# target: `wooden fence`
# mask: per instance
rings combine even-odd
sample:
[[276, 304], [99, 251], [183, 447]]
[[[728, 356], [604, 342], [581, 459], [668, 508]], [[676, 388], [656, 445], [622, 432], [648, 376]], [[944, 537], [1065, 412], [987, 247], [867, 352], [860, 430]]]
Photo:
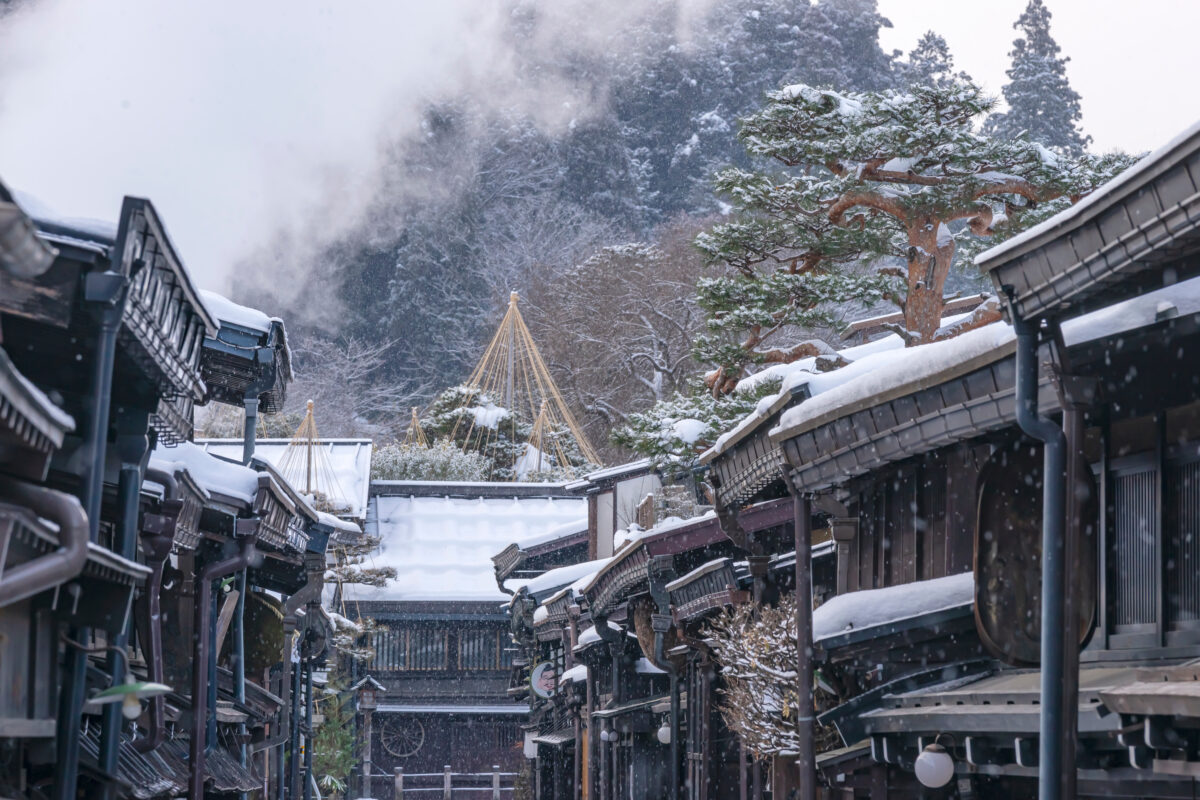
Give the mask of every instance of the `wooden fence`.
[[400, 768], [396, 768], [392, 776], [382, 775], [377, 777], [393, 778], [394, 800], [403, 800], [406, 796], [411, 800], [437, 800], [440, 792], [440, 800], [484, 800], [490, 796], [490, 800], [502, 800], [512, 797], [513, 783], [517, 773], [500, 771], [499, 766], [493, 766], [492, 772], [474, 773], [455, 773], [450, 765], [446, 765], [441, 773], [406, 773]]

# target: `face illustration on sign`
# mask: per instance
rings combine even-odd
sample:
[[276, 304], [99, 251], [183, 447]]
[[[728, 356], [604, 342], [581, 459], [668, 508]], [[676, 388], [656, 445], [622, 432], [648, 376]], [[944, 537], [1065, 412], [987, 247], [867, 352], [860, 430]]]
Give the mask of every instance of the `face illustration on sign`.
[[542, 698], [550, 698], [556, 691], [556, 676], [554, 665], [549, 662], [542, 662], [534, 667], [531, 673], [531, 688], [535, 695]]

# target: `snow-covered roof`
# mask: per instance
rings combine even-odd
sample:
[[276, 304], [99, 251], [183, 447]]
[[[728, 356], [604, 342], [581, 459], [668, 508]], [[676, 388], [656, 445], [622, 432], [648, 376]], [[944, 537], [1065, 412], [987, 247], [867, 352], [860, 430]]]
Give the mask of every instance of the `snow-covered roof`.
[[851, 592], [833, 597], [813, 611], [813, 638], [815, 642], [848, 632], [896, 622], [932, 612], [958, 607], [974, 601], [974, 575], [971, 571], [954, 575], [878, 589]]
[[272, 326], [273, 319], [259, 310], [238, 304], [219, 294], [206, 290], [200, 290], [201, 297], [211, 316], [221, 324], [227, 323], [264, 333], [270, 333]]
[[1114, 336], [1152, 324], [1159, 320], [1177, 316], [1186, 316], [1200, 313], [1200, 278], [1193, 278], [1131, 298], [1063, 322], [1061, 326], [1065, 342], [1070, 346], [1108, 336]]
[[369, 502], [366, 531], [381, 538], [380, 546], [368, 557], [364, 566], [396, 568], [397, 579], [382, 587], [347, 584], [342, 588], [345, 600], [376, 601], [458, 600], [475, 601], [498, 601], [508, 599], [496, 586], [492, 555], [509, 542], [526, 538], [575, 520], [586, 511], [586, 500], [573, 497], [442, 497], [399, 495], [373, 495]]
[[556, 527], [546, 532], [525, 538], [514, 543], [520, 550], [527, 550], [540, 545], [549, 543], [559, 539], [572, 537], [588, 530], [588, 519], [585, 515], [579, 519]]
[[591, 482], [600, 482], [625, 476], [651, 471], [651, 463], [648, 458], [624, 464], [616, 465], [587, 474], [586, 479]]
[[635, 663], [635, 671], [639, 674], [666, 674], [665, 670], [661, 669], [645, 657], [640, 657]]
[[1083, 224], [1094, 214], [1129, 191], [1135, 191], [1142, 177], [1151, 178], [1153, 172], [1164, 163], [1173, 152], [1200, 135], [1200, 120], [1173, 138], [1166, 144], [1143, 158], [1110, 181], [1078, 202], [1039, 224], [998, 244], [976, 256], [975, 264], [985, 271], [991, 270], [1019, 250], [1033, 249], [1037, 243]]
[[[320, 488], [330, 494], [329, 500], [334, 507], [348, 509], [341, 515], [359, 520], [365, 519], [370, 481], [372, 443], [371, 439], [325, 439], [313, 446], [322, 449], [323, 457], [318, 463], [327, 463], [333, 485], [326, 487], [324, 479]], [[284, 461], [289, 451], [291, 439], [258, 439], [255, 444], [255, 456], [270, 463], [296, 486], [298, 491], [304, 491], [303, 481], [284, 472]], [[242, 449], [242, 439], [198, 439], [197, 444], [213, 455], [240, 460]]]
[[529, 580], [525, 585], [526, 590], [533, 595], [538, 595], [550, 591], [576, 584], [581, 580], [593, 575], [613, 560], [609, 557], [591, 561], [568, 565], [549, 570], [544, 573]]
[[[748, 391], [763, 382], [776, 379], [782, 382], [780, 392], [761, 398], [753, 412], [728, 431], [720, 436], [711, 448], [701, 455], [700, 462], [706, 463], [736, 444], [778, 410], [803, 387], [813, 394], [813, 380], [821, 376], [835, 374], [831, 372], [817, 372], [817, 358], [809, 357], [787, 364], [775, 365], [742, 379], [734, 391]], [[904, 341], [899, 335], [892, 334], [860, 345], [849, 347], [836, 353], [852, 365], [863, 362], [863, 369], [886, 362], [888, 353], [904, 348]]]
[[874, 404], [914, 391], [933, 378], [943, 379], [947, 370], [953, 368], [969, 369], [1006, 355], [1015, 339], [1014, 331], [1008, 324], [994, 323], [947, 340], [888, 352], [861, 359], [835, 371], [812, 376], [808, 382], [811, 398], [783, 412], [777, 427], [770, 432], [773, 437], [788, 437], [848, 413], [848, 409], [867, 400]]
[[151, 454], [150, 465], [169, 472], [185, 470], [197, 484], [209, 492], [223, 495], [249, 503], [253, 501], [258, 487], [259, 473], [243, 465], [215, 457], [194, 443], [183, 442], [171, 447], [159, 444]]

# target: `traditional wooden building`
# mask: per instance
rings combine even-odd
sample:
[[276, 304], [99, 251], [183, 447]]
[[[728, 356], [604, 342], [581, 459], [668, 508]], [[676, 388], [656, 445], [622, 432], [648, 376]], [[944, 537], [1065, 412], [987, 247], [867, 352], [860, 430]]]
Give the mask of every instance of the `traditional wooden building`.
[[[268, 780], [266, 753], [277, 749], [289, 716], [277, 688], [291, 668], [273, 593], [302, 599], [311, 585], [319, 601], [325, 542], [333, 528], [278, 476], [211, 458], [190, 444], [192, 405], [218, 398], [222, 386], [237, 388], [240, 403], [279, 396], [288, 372], [276, 368], [268, 381], [264, 362], [287, 363], [281, 322], [255, 345], [240, 341], [242, 359], [256, 362], [237, 375], [237, 359], [223, 358], [217, 370], [209, 359], [233, 304], [206, 301], [194, 288], [152, 204], [127, 197], [117, 224], [25, 218], [6, 191], [0, 191], [0, 376], [3, 566], [0, 570], [0, 624], [5, 625], [5, 664], [12, 672], [1, 720], [7, 755], [0, 767], [0, 794], [33, 798], [214, 796], [256, 790], [283, 793]], [[250, 653], [241, 648], [247, 618], [259, 624]], [[217, 579], [237, 573], [243, 576], [224, 593]]]
[[[513, 651], [506, 607], [509, 595], [498, 589], [490, 557], [510, 543], [525, 541], [566, 526], [581, 530], [586, 526], [587, 502], [558, 484], [373, 481], [371, 485], [365, 532], [381, 541], [378, 550], [368, 559], [371, 566], [395, 568], [397, 577], [381, 587], [349, 583], [329, 589], [331, 608], [352, 619], [373, 619], [376, 629], [368, 636], [375, 655], [368, 664], [354, 664], [353, 681], [368, 675], [384, 686], [373, 714], [372, 765], [385, 776], [402, 769], [406, 787], [442, 786], [447, 766], [457, 787], [490, 785], [492, 768], [499, 765], [505, 792], [510, 791], [521, 761], [522, 726], [529, 712], [529, 703], [516, 701], [508, 693]], [[382, 780], [362, 790], [365, 796], [391, 797], [393, 780]]]
[[[905, 350], [834, 381], [793, 381], [791, 393], [731, 436], [748, 452], [712, 470], [729, 515], [754, 487], [756, 459], [782, 461], [792, 491], [825, 508], [837, 550], [837, 595], [814, 610], [807, 632], [814, 642], [812, 668], [819, 667], [830, 707], [819, 719], [840, 731], [846, 747], [819, 756], [813, 781], [845, 797], [1036, 796], [1039, 780], [1056, 782], [1056, 796], [1184, 797], [1192, 791], [1194, 768], [1186, 699], [1191, 685], [1188, 595], [1191, 512], [1193, 418], [1200, 378], [1191, 374], [1199, 284], [1194, 279], [1196, 169], [1200, 137], [1195, 128], [1077, 207], [980, 259], [1008, 300], [1015, 329], [1000, 323], [943, 343]], [[1064, 450], [1048, 468], [1043, 438]]]

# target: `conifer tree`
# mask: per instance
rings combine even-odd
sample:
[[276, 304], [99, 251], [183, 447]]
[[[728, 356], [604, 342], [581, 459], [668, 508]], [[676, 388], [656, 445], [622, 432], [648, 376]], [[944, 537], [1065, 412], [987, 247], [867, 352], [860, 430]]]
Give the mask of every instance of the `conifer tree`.
[[[855, 260], [903, 259], [903, 267], [883, 270], [899, 280], [880, 295], [898, 304], [905, 320], [896, 330], [911, 346], [939, 339], [944, 287], [960, 246], [980, 237], [1006, 235], [1088, 193], [1126, 163], [1122, 158], [1067, 159], [1024, 137], [1002, 138], [979, 135], [975, 122], [995, 106], [973, 83], [955, 79], [942, 86], [916, 86], [902, 92], [840, 93], [799, 84], [771, 93], [766, 108], [745, 120], [740, 135], [752, 155], [775, 160], [794, 174], [766, 180], [750, 173], [727, 177], [724, 187], [755, 223], [765, 218], [762, 237], [748, 236], [736, 226], [713, 231], [712, 254], [733, 265], [743, 258], [781, 261], [797, 251], [806, 253], [815, 235], [832, 242], [832, 253], [822, 248], [814, 269], [803, 271], [813, 304], [845, 300], [846, 282], [828, 279], [832, 266]], [[999, 318], [996, 305], [953, 333]], [[769, 284], [779, 280], [771, 270], [761, 276]]]
[[953, 57], [944, 38], [931, 30], [923, 35], [909, 55], [907, 64], [901, 65], [908, 84], [921, 86], [946, 87], [956, 80], [970, 81], [971, 77], [964, 72], [955, 73]]
[[1082, 134], [1079, 126], [1081, 118], [1080, 95], [1072, 89], [1066, 75], [1065, 66], [1069, 58], [1059, 56], [1060, 48], [1051, 35], [1049, 28], [1051, 13], [1041, 0], [1030, 0], [1024, 11], [1013, 26], [1022, 34], [1014, 42], [1010, 52], [1011, 66], [1006, 72], [1011, 81], [1001, 89], [1009, 108], [1006, 112], [993, 115], [987, 122], [985, 130], [996, 137], [1011, 138], [1024, 131], [1031, 140], [1078, 156], [1092, 139]]

